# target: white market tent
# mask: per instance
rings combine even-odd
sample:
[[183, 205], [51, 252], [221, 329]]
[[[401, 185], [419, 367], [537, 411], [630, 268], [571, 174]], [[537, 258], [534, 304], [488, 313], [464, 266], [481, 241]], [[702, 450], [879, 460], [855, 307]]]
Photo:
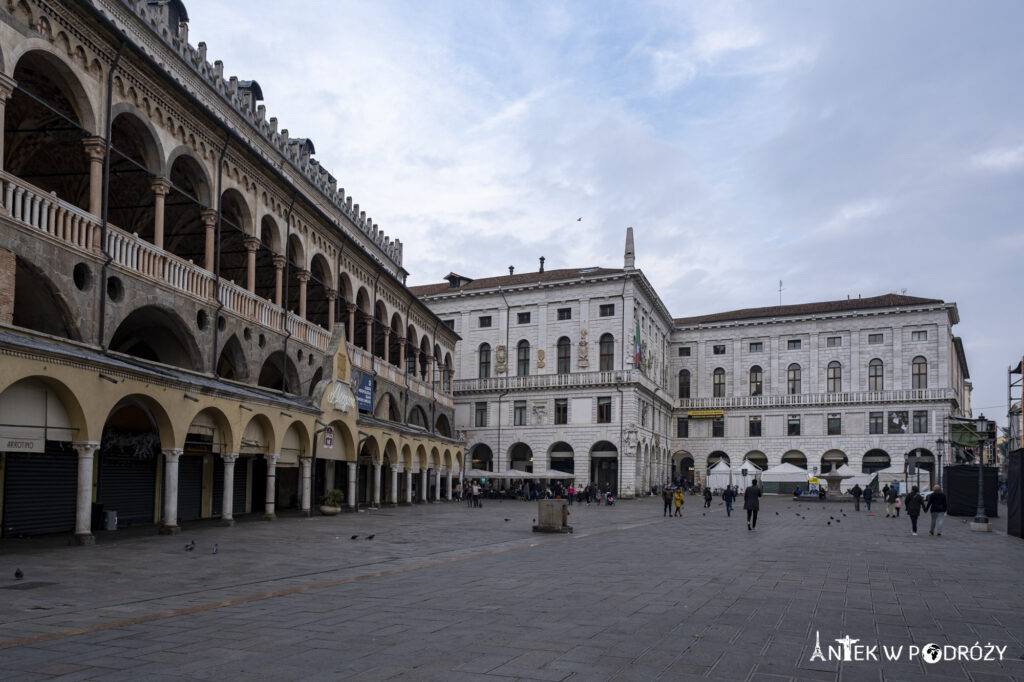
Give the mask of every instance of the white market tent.
[[808, 474], [807, 470], [787, 462], [774, 467], [770, 467], [762, 472], [758, 477], [764, 482], [787, 483], [806, 483], [808, 479]]
[[[901, 490], [907, 488], [906, 475], [902, 467], [891, 466], [887, 468], [876, 471], [875, 474], [878, 478], [878, 485], [882, 487], [888, 484], [898, 483]], [[917, 477], [910, 477], [915, 480], [910, 481], [911, 485], [915, 483]]]
[[759, 478], [759, 477], [763, 470], [758, 466], [749, 460], [744, 460], [741, 466], [740, 470], [747, 469], [748, 474], [748, 478], [752, 477]]
[[712, 490], [723, 489], [731, 484], [731, 471], [729, 466], [724, 460], [720, 460], [708, 470], [707, 483], [706, 487]]

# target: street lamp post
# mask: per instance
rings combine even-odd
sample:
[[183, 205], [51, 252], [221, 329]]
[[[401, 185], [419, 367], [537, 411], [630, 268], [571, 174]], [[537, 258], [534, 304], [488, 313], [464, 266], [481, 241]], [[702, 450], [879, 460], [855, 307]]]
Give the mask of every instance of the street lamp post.
[[983, 414], [976, 420], [976, 427], [978, 438], [978, 450], [977, 454], [978, 476], [978, 484], [977, 507], [976, 514], [972, 524], [972, 530], [978, 530], [982, 531], [989, 530], [989, 520], [986, 515], [984, 503], [983, 480], [983, 455], [985, 443], [987, 439], [987, 421]]

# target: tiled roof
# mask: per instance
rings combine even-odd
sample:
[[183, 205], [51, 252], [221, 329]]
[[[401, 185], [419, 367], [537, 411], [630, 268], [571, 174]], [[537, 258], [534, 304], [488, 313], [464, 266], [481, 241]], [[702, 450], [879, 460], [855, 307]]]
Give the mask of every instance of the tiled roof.
[[625, 270], [593, 267], [588, 268], [577, 268], [530, 272], [508, 275], [475, 279], [459, 287], [453, 287], [447, 282], [409, 287], [410, 292], [419, 297], [492, 288], [532, 284], [620, 274]]
[[943, 300], [900, 295], [892, 293], [873, 297], [790, 305], [753, 308], [675, 319], [675, 323], [684, 325], [737, 320], [807, 315], [848, 311], [943, 303]]

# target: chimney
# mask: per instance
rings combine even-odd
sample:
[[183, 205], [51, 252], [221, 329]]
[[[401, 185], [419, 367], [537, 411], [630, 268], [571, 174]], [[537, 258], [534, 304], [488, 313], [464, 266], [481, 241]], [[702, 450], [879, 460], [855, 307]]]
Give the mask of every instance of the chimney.
[[509, 268], [508, 267], [510, 278], [514, 273], [514, 266], [510, 265]]
[[628, 226], [626, 234], [626, 239], [624, 257], [624, 269], [630, 270], [635, 268], [635, 255], [633, 233], [633, 228]]
[[545, 257], [541, 256], [539, 259], [539, 263], [540, 267], [539, 268], [539, 272], [543, 274], [544, 270]]

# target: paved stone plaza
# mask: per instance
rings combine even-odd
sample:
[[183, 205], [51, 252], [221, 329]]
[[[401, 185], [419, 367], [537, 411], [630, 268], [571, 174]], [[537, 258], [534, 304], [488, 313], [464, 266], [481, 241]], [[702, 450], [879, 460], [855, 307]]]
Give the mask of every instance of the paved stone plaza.
[[[0, 542], [0, 638], [0, 679], [9, 680], [62, 679], [359, 680], [655, 679], [782, 680], [1024, 680], [1023, 542], [998, 533], [974, 534], [958, 518], [948, 517], [943, 537], [910, 536], [909, 520], [853, 513], [851, 505], [798, 505], [787, 498], [765, 498], [759, 530], [748, 534], [740, 511], [728, 519], [717, 498], [705, 517], [699, 498], [690, 497], [682, 519], [664, 519], [659, 498], [619, 502], [614, 508], [572, 507], [573, 536], [530, 533], [536, 504], [489, 501], [482, 510], [452, 503], [325, 517], [242, 522], [236, 528], [196, 525], [179, 537], [122, 536], [90, 547], [65, 547], [39, 540]], [[895, 662], [812, 660], [817, 632], [824, 650], [846, 635], [866, 645], [1006, 645], [1003, 661], [944, 661], [930, 665], [905, 653]], [[25, 571], [23, 581], [13, 580], [16, 567]], [[196, 551], [183, 551], [194, 538]]]

